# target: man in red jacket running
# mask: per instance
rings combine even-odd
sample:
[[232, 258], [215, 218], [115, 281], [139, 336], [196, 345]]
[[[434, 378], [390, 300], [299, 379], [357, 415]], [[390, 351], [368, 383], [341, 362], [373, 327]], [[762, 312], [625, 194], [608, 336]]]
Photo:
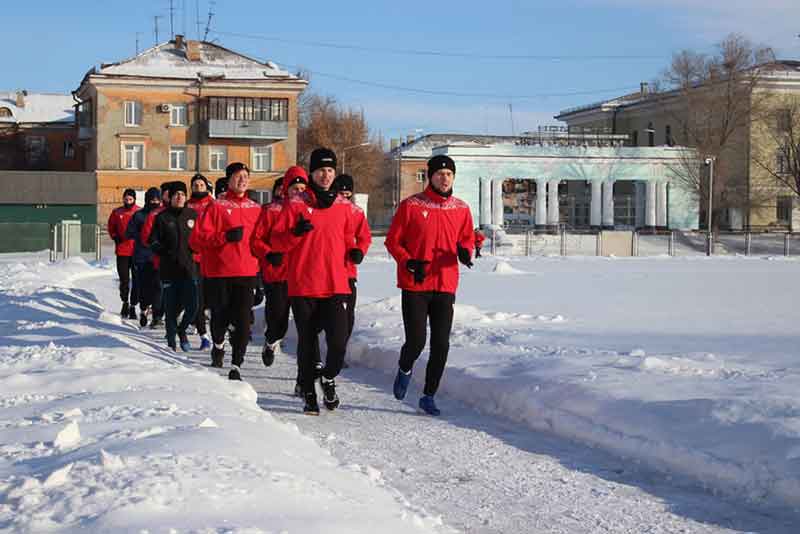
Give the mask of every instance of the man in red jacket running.
[[201, 251], [205, 264], [206, 296], [212, 311], [211, 329], [213, 345], [212, 352], [212, 367], [223, 367], [225, 333], [232, 324], [230, 343], [232, 347], [232, 368], [228, 375], [230, 380], [241, 380], [240, 368], [243, 363], [250, 336], [250, 316], [257, 273], [259, 269], [258, 261], [252, 254], [250, 248], [251, 237], [260, 214], [261, 206], [246, 196], [249, 180], [249, 168], [241, 162], [235, 162], [227, 166], [228, 190], [209, 206], [190, 236], [190, 249]]
[[402, 289], [402, 311], [406, 341], [401, 349], [398, 372], [394, 384], [394, 395], [399, 400], [404, 398], [411, 379], [412, 367], [424, 348], [426, 340], [426, 322], [430, 321], [431, 334], [430, 353], [426, 371], [424, 394], [419, 403], [420, 409], [432, 416], [441, 414], [434, 401], [447, 360], [455, 297], [459, 276], [458, 261], [471, 269], [471, 255], [474, 243], [473, 222], [469, 207], [465, 202], [452, 196], [455, 173], [455, 162], [447, 156], [439, 155], [428, 160], [429, 185], [425, 190], [402, 201], [394, 217], [385, 241], [386, 247], [397, 263], [397, 286]]
[[[198, 306], [196, 316], [194, 323], [197, 333], [201, 338], [201, 344], [199, 348], [202, 351], [207, 350], [211, 347], [211, 342], [207, 332], [207, 323], [205, 310], [207, 306], [204, 291], [205, 282], [204, 284], [205, 271], [201, 251], [195, 249], [194, 254], [194, 260], [199, 273], [198, 298]], [[214, 202], [214, 198], [211, 195], [211, 183], [206, 177], [198, 173], [193, 176], [190, 182], [191, 190], [191, 196], [186, 205], [194, 210], [197, 214], [197, 221], [201, 218], [210, 204]]]
[[319, 410], [314, 383], [316, 376], [314, 361], [318, 350], [318, 328], [325, 331], [328, 351], [325, 366], [322, 370], [320, 379], [323, 392], [323, 401], [327, 409], [332, 410], [340, 406], [334, 380], [341, 370], [347, 343], [347, 300], [350, 294], [346, 261], [354, 252], [352, 231], [353, 211], [350, 202], [338, 196], [332, 187], [335, 177], [336, 157], [332, 150], [321, 148], [312, 152], [310, 160], [311, 179], [310, 190], [287, 200], [274, 232], [276, 248], [287, 251], [289, 256], [288, 291], [298, 337], [298, 356], [302, 390], [305, 402], [304, 413], [318, 416]]
[[138, 288], [135, 269], [132, 259], [135, 243], [132, 239], [127, 239], [125, 234], [129, 222], [139, 208], [135, 203], [137, 193], [132, 189], [126, 189], [123, 194], [123, 205], [113, 210], [108, 221], [107, 228], [109, 235], [115, 244], [116, 263], [119, 280], [119, 290], [122, 303], [121, 316], [125, 318], [136, 319], [135, 307], [138, 301]]

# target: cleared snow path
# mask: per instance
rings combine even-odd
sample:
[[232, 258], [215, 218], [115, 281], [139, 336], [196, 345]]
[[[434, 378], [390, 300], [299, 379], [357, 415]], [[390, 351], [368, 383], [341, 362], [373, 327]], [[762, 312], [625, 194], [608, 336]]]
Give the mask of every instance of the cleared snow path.
[[[443, 396], [438, 401], [445, 415], [438, 419], [418, 415], [414, 407], [419, 394], [413, 385], [406, 403], [396, 402], [391, 393], [391, 377], [383, 373], [357, 367], [347, 369], [337, 382], [343, 406], [332, 414], [324, 410], [319, 418], [301, 415], [301, 401], [292, 396], [295, 372], [294, 341], [287, 342], [287, 355], [279, 355], [273, 367], [263, 368], [260, 359], [260, 339], [253, 341], [243, 371], [244, 378], [258, 391], [259, 405], [282, 420], [296, 424], [302, 432], [315, 438], [348, 468], [368, 473], [375, 481], [400, 491], [413, 505], [421, 505], [431, 514], [441, 514], [444, 524], [470, 533], [675, 533], [737, 532], [796, 533], [798, 516], [784, 510], [759, 510], [752, 506], [720, 498], [693, 486], [690, 482], [672, 479], [640, 469], [633, 463], [490, 416]], [[86, 283], [113, 312], [116, 305], [113, 287], [100, 287], [97, 280]], [[200, 367], [208, 365], [209, 355], [193, 352], [186, 356]]]

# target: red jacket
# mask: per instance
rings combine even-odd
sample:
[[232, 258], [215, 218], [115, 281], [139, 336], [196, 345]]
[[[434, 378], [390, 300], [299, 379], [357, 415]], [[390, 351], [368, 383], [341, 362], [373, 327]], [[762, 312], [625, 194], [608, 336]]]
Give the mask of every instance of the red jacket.
[[[271, 234], [271, 241], [277, 249], [288, 251], [288, 274], [287, 279], [289, 296], [325, 298], [339, 294], [351, 294], [346, 259], [347, 251], [354, 242], [352, 202], [338, 197], [329, 208], [319, 209], [313, 195], [305, 193], [290, 199], [284, 204], [283, 209]], [[313, 225], [314, 229], [300, 237], [294, 235], [292, 231], [301, 215]]]
[[[274, 201], [262, 207], [260, 216], [251, 240], [251, 252], [258, 260], [263, 280], [268, 283], [283, 282], [287, 280], [288, 266], [288, 254], [276, 248], [271, 237], [273, 230], [283, 210], [283, 201]], [[276, 267], [266, 261], [266, 255], [271, 252], [283, 252], [284, 256], [280, 265]]]
[[[457, 243], [471, 252], [474, 247], [473, 221], [469, 207], [464, 201], [454, 197], [443, 198], [428, 187], [422, 192], [407, 198], [402, 201], [393, 219], [385, 241], [385, 246], [397, 262], [397, 286], [402, 289], [413, 291], [434, 291], [454, 294], [458, 286], [459, 272], [457, 253]], [[426, 268], [426, 277], [422, 283], [415, 283], [413, 274], [406, 267], [406, 262], [411, 259], [430, 261]]]
[[[353, 240], [348, 249], [359, 248], [365, 257], [371, 244], [372, 239], [369, 225], [362, 209], [352, 202], [352, 220]], [[348, 277], [351, 279], [356, 279], [358, 275], [357, 266], [348, 257], [346, 263], [348, 270]]]
[[[251, 239], [262, 207], [245, 195], [238, 198], [231, 190], [209, 205], [191, 235], [189, 243], [191, 250], [201, 250], [206, 278], [252, 277], [257, 275], [259, 269], [258, 261], [252, 254], [250, 248]], [[240, 241], [232, 243], [226, 241], [225, 232], [239, 226], [243, 227], [243, 236]]]
[[[167, 208], [163, 204], [160, 206], [150, 211], [141, 230], [140, 240], [143, 245], [149, 247], [150, 245], [150, 237], [157, 216]], [[160, 266], [160, 257], [155, 253], [152, 254], [152, 262], [156, 270], [158, 270]]]
[[109, 217], [107, 227], [109, 236], [115, 241], [115, 254], [118, 256], [129, 257], [133, 255], [136, 242], [132, 239], [125, 239], [126, 231], [129, 222], [133, 216], [140, 208], [134, 204], [130, 207], [122, 206], [113, 210]]
[[[202, 198], [198, 199], [190, 198], [187, 202], [187, 206], [191, 208], [197, 212], [197, 221], [199, 221], [210, 204], [214, 202], [214, 198], [209, 194]], [[195, 250], [193, 255], [194, 261], [200, 265], [200, 274], [203, 278], [206, 276], [201, 251]]]
[[475, 247], [480, 249], [483, 245], [485, 238], [484, 234], [480, 231], [476, 229], [474, 233], [475, 237]]

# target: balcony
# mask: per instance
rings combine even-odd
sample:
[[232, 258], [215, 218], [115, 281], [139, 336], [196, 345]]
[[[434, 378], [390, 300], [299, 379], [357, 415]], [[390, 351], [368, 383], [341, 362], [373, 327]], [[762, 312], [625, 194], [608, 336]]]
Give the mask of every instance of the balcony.
[[261, 121], [208, 119], [206, 121], [208, 129], [208, 138], [215, 138], [254, 139], [275, 140], [284, 140], [288, 138], [288, 121]]

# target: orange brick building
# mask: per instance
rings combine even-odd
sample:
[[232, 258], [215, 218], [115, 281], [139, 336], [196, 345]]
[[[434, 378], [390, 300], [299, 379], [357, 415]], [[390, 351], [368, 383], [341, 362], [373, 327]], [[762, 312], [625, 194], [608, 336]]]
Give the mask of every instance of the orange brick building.
[[169, 180], [188, 180], [197, 171], [213, 180], [224, 175], [225, 165], [235, 161], [245, 162], [251, 169], [251, 190], [270, 190], [275, 179], [296, 162], [297, 142], [297, 98], [308, 83], [269, 62], [263, 63], [208, 42], [188, 41], [177, 35], [173, 40], [145, 51], [131, 59], [94, 68], [87, 73], [73, 94], [80, 103], [77, 108], [78, 139], [84, 155], [84, 170], [96, 172], [98, 188], [98, 220], [105, 220], [112, 209], [120, 203], [122, 192], [128, 187], [141, 191]]

